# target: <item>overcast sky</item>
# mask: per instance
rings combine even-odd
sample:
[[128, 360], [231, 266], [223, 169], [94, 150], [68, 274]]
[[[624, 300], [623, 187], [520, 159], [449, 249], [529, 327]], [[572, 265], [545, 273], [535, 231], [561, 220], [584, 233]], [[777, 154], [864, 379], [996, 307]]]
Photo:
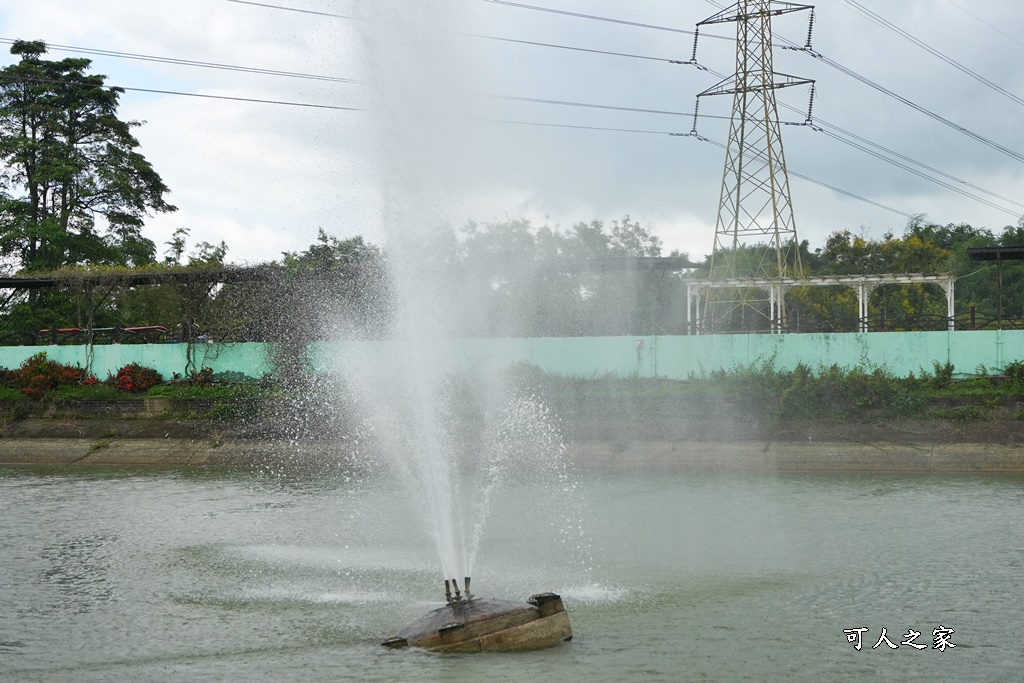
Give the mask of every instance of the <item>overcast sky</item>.
[[[194, 240], [226, 241], [232, 261], [254, 262], [279, 258], [282, 251], [304, 249], [321, 228], [340, 238], [360, 234], [379, 244], [387, 239], [381, 225], [382, 186], [375, 114], [129, 91], [121, 98], [123, 117], [147, 122], [137, 132], [143, 151], [170, 188], [179, 212], [149, 219], [144, 233], [162, 246], [177, 226], [190, 229]], [[472, 163], [472, 183], [461, 180], [445, 218], [456, 223], [523, 217], [563, 229], [580, 220], [611, 220], [628, 213], [663, 238], [665, 245], [700, 256], [711, 250], [725, 152], [692, 138], [652, 134], [503, 125]], [[0, 4], [0, 39], [45, 39], [54, 59], [69, 56], [65, 46], [360, 80], [369, 78], [368, 40], [386, 52], [399, 33], [359, 21], [220, 0], [124, 1], [41, 0]], [[816, 117], [954, 177], [942, 179], [1010, 210], [1001, 211], [945, 189], [804, 126], [782, 129], [790, 169], [907, 214], [923, 213], [935, 223], [968, 223], [997, 230], [1016, 222], [1019, 214], [1024, 163], [964, 135], [806, 54], [776, 50], [776, 71], [817, 79]], [[717, 76], [690, 66], [479, 39], [455, 38], [470, 89], [495, 94], [682, 112], [684, 117], [505, 101], [489, 102], [487, 115], [521, 121], [687, 133], [696, 94], [717, 83]], [[1013, 152], [1024, 154], [1024, 103], [997, 91], [867, 18], [846, 0], [825, 0], [817, 5], [814, 50], [916, 104]], [[1024, 96], [1024, 3], [1002, 0], [980, 3], [963, 0], [863, 0], [859, 3], [1012, 95]], [[448, 9], [423, 31], [456, 31], [687, 61], [693, 48], [690, 35], [506, 6], [483, 0], [446, 0]], [[111, 85], [343, 107], [373, 107], [374, 98], [363, 85], [87, 55]], [[832, 230], [902, 233], [906, 216], [792, 177], [792, 193], [799, 236], [817, 247]], [[687, 30], [719, 9], [708, 0], [521, 0], [526, 4]], [[734, 44], [705, 36], [697, 60], [714, 72], [732, 73]], [[356, 0], [265, 0], [271, 4], [330, 14], [361, 16]], [[776, 18], [775, 35], [803, 44], [807, 30], [807, 12]], [[723, 144], [727, 138], [727, 121], [702, 118], [698, 133]], [[704, 98], [701, 114], [728, 116], [730, 97]], [[781, 90], [779, 101], [806, 110], [807, 88]], [[416, 51], [407, 44], [393, 55], [414, 65]], [[707, 27], [707, 34], [734, 35], [733, 24]], [[782, 108], [780, 119], [800, 123], [804, 116]], [[13, 62], [5, 47], [1, 64]]]

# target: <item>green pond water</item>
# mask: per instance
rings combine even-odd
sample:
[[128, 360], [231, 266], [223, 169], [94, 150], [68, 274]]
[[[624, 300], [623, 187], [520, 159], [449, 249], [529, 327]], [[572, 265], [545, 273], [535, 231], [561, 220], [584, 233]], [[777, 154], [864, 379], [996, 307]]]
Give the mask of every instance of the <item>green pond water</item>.
[[[434, 550], [405, 494], [386, 480], [339, 475], [264, 475], [248, 472], [86, 468], [0, 468], [0, 678], [5, 681], [707, 681], [1021, 681], [1024, 667], [1024, 477], [802, 474], [592, 473], [580, 475], [581, 509], [556, 514], [560, 488], [511, 481], [496, 498], [473, 578], [475, 592], [493, 598], [520, 599], [550, 589], [563, 594], [577, 637], [562, 647], [535, 653], [446, 656], [381, 648], [379, 642], [440, 603], [443, 587]], [[953, 648], [935, 649], [933, 629], [951, 628]], [[843, 631], [867, 627], [858, 652]], [[559, 527], [584, 518], [583, 532], [564, 534]], [[924, 650], [900, 644], [912, 628]], [[898, 649], [875, 645], [883, 627]]]

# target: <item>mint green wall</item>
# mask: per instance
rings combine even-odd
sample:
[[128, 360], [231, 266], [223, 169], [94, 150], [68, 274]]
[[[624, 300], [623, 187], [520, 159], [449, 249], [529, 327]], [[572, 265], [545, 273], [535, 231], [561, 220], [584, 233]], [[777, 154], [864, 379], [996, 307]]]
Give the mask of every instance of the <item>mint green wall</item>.
[[[167, 378], [172, 377], [173, 373], [183, 374], [186, 366], [186, 344], [115, 344], [94, 346], [93, 372], [101, 379], [123, 366], [133, 362], [156, 369]], [[225, 346], [217, 345], [198, 345], [194, 346], [196, 364], [214, 368], [217, 372], [238, 371], [254, 377], [260, 377], [269, 371], [263, 344], [246, 343]], [[46, 352], [49, 358], [71, 365], [86, 366], [86, 346], [48, 346], [34, 346], [0, 347], [0, 367], [15, 368], [26, 358], [40, 352]]]
[[[990, 372], [999, 372], [1006, 362], [1024, 358], [1024, 331], [980, 331], [837, 334], [553, 338], [513, 339], [465, 339], [452, 341], [447, 349], [433, 343], [433, 356], [438, 362], [453, 365], [500, 368], [516, 362], [528, 362], [554, 374], [585, 377], [606, 375], [629, 376], [634, 374], [682, 379], [692, 374], [773, 360], [777, 368], [790, 369], [800, 362], [813, 367], [825, 365], [884, 367], [901, 376], [931, 369], [934, 362], [952, 362], [958, 374], [971, 374], [983, 366]], [[322, 372], [351, 363], [362, 365], [387, 363], [403, 352], [401, 341], [320, 344], [313, 352], [314, 362]], [[635, 340], [644, 341], [638, 356]]]
[[[1005, 363], [1024, 358], [1024, 331], [978, 331], [842, 334], [552, 338], [516, 339], [460, 339], [445, 345], [432, 343], [427, 351], [431, 359], [442, 364], [467, 367], [502, 368], [517, 362], [531, 363], [550, 373], [569, 376], [640, 375], [683, 379], [691, 374], [772, 360], [777, 368], [789, 369], [802, 362], [813, 367], [825, 365], [885, 367], [899, 375], [931, 369], [933, 362], [952, 362], [959, 374], [970, 374], [983, 365], [989, 372], [1000, 371]], [[167, 377], [185, 370], [185, 344], [150, 345], [96, 345], [93, 370], [101, 378], [132, 361], [157, 369]], [[398, 341], [320, 343], [311, 351], [315, 366], [324, 372], [346, 366], [379, 366], [392, 363], [397, 356], [414, 352]], [[197, 364], [209, 366], [218, 372], [237, 371], [258, 378], [270, 370], [263, 344], [246, 343], [226, 346], [197, 345]], [[0, 366], [14, 368], [31, 355], [45, 350], [51, 358], [70, 364], [85, 365], [85, 348], [80, 346], [37, 346], [33, 347], [0, 347]], [[644, 341], [638, 354], [635, 341]]]

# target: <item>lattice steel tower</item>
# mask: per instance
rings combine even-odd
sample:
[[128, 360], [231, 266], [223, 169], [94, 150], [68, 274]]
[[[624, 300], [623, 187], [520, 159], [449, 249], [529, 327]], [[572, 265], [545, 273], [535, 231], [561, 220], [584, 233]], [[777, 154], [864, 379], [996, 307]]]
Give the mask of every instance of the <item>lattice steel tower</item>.
[[[773, 66], [772, 17], [811, 9], [810, 27], [813, 27], [813, 6], [769, 0], [739, 0], [736, 4], [699, 23], [696, 28], [719, 23], [736, 23], [736, 73], [698, 95], [698, 106], [702, 96], [733, 94], [733, 104], [710, 270], [711, 279], [801, 277], [803, 273], [775, 95], [777, 89], [811, 84], [813, 97], [813, 80], [775, 72]], [[756, 308], [763, 316], [763, 298], [757, 290], [720, 290], [706, 308], [709, 316], [720, 321], [746, 315], [742, 308]], [[783, 325], [786, 317], [784, 304], [772, 325]]]

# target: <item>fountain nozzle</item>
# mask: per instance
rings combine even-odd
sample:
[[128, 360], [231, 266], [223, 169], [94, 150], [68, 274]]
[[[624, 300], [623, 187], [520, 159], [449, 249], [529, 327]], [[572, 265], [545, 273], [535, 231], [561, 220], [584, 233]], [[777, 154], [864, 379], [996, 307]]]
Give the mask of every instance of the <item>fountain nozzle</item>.
[[453, 586], [454, 590], [454, 602], [458, 602], [462, 600], [462, 597], [456, 580], [452, 578], [451, 582]]
[[464, 579], [464, 589], [466, 601], [472, 599], [472, 595], [470, 591], [470, 586], [471, 578], [467, 576]]
[[445, 580], [445, 595], [447, 604], [452, 602], [452, 595], [449, 580]]

